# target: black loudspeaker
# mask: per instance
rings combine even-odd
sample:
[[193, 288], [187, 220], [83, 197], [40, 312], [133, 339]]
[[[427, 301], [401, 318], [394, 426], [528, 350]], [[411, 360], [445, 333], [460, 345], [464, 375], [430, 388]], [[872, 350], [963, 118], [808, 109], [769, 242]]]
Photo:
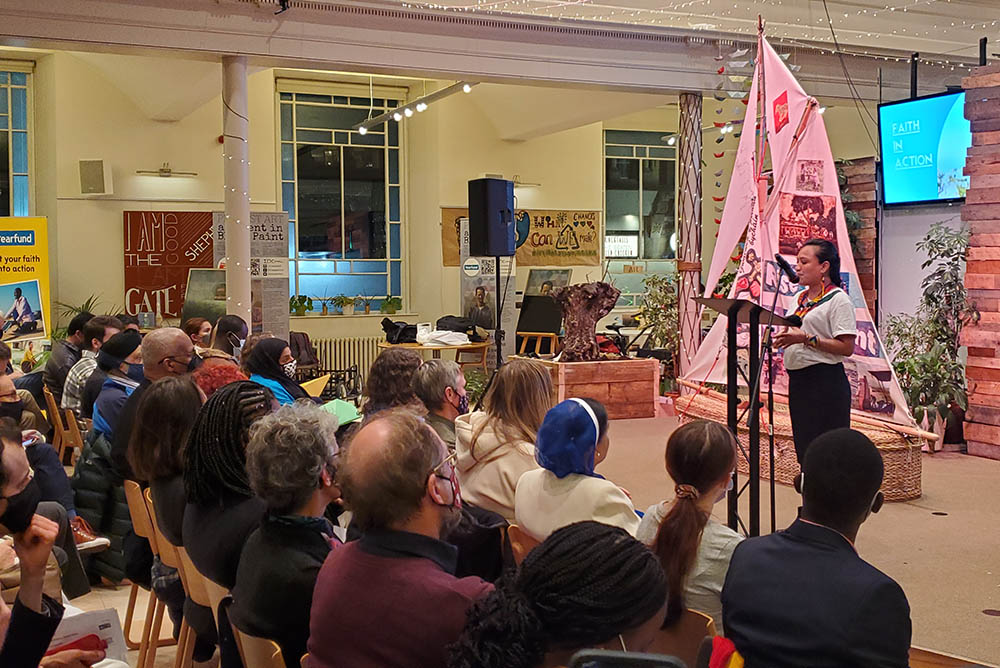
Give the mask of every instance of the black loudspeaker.
[[515, 228], [513, 218], [514, 201], [513, 196], [513, 182], [501, 179], [489, 178], [482, 178], [468, 181], [469, 223], [469, 236], [470, 256], [478, 257], [483, 256], [515, 256]]

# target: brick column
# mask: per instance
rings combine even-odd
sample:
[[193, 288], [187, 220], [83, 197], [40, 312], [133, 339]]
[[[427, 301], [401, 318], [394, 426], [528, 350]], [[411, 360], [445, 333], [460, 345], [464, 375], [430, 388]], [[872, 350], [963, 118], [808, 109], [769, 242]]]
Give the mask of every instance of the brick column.
[[856, 211], [860, 215], [862, 223], [860, 229], [855, 231], [854, 257], [860, 284], [870, 313], [875, 317], [877, 297], [876, 280], [877, 273], [876, 258], [877, 231], [876, 222], [877, 211], [876, 168], [874, 157], [850, 160], [851, 164], [844, 166], [844, 173], [847, 178], [846, 188], [852, 199], [843, 205], [846, 210]]

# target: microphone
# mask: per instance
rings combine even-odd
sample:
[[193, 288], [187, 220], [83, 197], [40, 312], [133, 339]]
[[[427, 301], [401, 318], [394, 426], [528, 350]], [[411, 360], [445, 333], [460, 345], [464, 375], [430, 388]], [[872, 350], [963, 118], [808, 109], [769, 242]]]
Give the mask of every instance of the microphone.
[[781, 270], [788, 278], [791, 283], [795, 284], [799, 283], [799, 278], [796, 272], [785, 258], [779, 254], [775, 254], [775, 260]]

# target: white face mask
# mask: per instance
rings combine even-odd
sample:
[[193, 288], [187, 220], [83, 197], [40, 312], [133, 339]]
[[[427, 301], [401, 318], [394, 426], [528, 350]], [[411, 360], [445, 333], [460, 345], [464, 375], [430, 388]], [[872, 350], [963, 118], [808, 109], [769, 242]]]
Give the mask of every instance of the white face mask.
[[731, 475], [726, 487], [721, 491], [717, 499], [716, 498], [716, 503], [726, 498], [728, 494], [734, 487], [734, 480]]
[[290, 379], [294, 379], [297, 367], [297, 361], [293, 359], [282, 366], [283, 371]]

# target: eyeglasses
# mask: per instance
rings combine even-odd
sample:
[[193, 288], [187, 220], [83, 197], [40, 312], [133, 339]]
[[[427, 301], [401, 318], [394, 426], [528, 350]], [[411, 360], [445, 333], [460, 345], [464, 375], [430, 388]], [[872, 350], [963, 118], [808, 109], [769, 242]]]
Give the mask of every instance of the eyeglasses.
[[[454, 462], [457, 458], [457, 452], [453, 452], [444, 459], [430, 471], [430, 474], [445, 479], [452, 479], [454, 475]], [[439, 471], [444, 465], [449, 463], [452, 464], [452, 473], [448, 475], [444, 475]]]

